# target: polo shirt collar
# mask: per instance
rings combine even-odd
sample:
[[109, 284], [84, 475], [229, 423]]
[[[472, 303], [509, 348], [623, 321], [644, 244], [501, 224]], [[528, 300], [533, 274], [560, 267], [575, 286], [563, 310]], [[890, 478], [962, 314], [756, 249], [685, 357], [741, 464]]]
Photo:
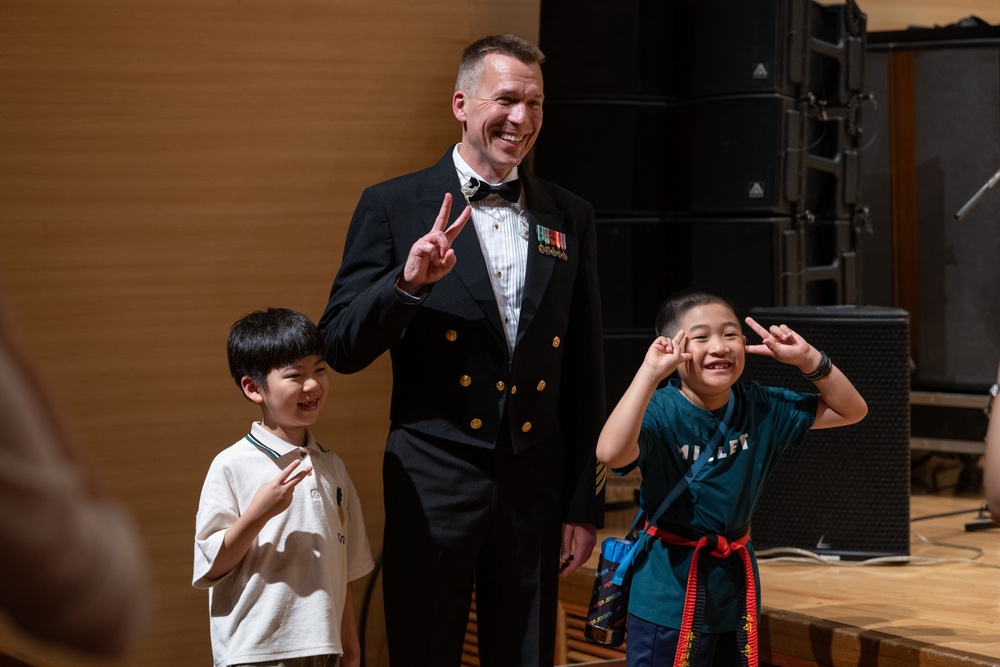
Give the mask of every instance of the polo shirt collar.
[[[268, 455], [271, 459], [276, 460], [291, 453], [298, 451], [302, 448], [291, 444], [264, 428], [260, 422], [254, 422], [246, 439], [259, 450]], [[307, 428], [306, 433], [306, 443], [305, 448], [317, 453], [326, 453], [328, 450], [317, 443], [312, 433]]]

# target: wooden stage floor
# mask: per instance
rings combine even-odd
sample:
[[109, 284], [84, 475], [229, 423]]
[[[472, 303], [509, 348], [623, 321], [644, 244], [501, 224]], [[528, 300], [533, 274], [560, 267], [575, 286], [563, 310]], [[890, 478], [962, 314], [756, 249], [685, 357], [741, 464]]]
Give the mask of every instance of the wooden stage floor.
[[[761, 664], [788, 667], [1000, 667], [1000, 527], [966, 532], [965, 525], [977, 518], [982, 499], [945, 496], [911, 496], [911, 518], [944, 515], [912, 522], [910, 562], [896, 564], [800, 562], [760, 558], [762, 596], [761, 641]], [[562, 599], [585, 605], [589, 602], [597, 554], [584, 567], [561, 583]], [[600, 530], [599, 540], [607, 536], [624, 534], [625, 528]], [[599, 664], [621, 665], [616, 661]]]
[[941, 496], [911, 496], [911, 518], [936, 517], [911, 522], [911, 563], [894, 565], [802, 563], [760, 559], [763, 613], [762, 626], [773, 663], [793, 667], [800, 665], [926, 667], [1000, 665], [1000, 528], [966, 531], [965, 524], [976, 519], [982, 500]]

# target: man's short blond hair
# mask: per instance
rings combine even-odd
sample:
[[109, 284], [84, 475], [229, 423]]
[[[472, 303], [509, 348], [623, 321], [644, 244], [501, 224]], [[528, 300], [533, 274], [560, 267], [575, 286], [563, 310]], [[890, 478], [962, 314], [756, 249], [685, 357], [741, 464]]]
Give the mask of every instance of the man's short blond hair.
[[541, 65], [545, 59], [543, 52], [532, 43], [513, 35], [495, 35], [484, 37], [472, 43], [464, 50], [459, 68], [455, 88], [456, 92], [460, 90], [470, 93], [475, 92], [482, 78], [484, 69], [483, 62], [487, 55], [498, 54], [511, 57], [529, 65], [534, 64]]

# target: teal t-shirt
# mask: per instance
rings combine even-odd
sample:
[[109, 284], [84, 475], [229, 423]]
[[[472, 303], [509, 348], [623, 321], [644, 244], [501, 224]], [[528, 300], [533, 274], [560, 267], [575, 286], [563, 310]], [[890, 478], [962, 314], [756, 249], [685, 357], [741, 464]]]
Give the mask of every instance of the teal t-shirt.
[[[723, 442], [688, 487], [671, 505], [660, 521], [686, 527], [696, 534], [731, 534], [748, 525], [767, 478], [785, 447], [801, 442], [814, 422], [819, 396], [751, 383], [733, 385], [735, 405]], [[694, 406], [679, 392], [679, 381], [674, 379], [655, 392], [645, 412], [638, 442], [640, 453], [636, 463], [642, 472], [640, 503], [648, 517], [696, 460], [702, 448], [712, 441], [726, 407], [713, 412]], [[641, 618], [665, 627], [680, 628], [688, 573], [693, 549], [650, 538], [648, 551], [636, 559], [628, 611]], [[706, 598], [703, 632], [716, 633], [735, 630], [738, 626], [743, 582], [743, 564], [738, 556], [728, 559], [708, 558], [703, 568]], [[754, 558], [755, 577], [758, 569]]]

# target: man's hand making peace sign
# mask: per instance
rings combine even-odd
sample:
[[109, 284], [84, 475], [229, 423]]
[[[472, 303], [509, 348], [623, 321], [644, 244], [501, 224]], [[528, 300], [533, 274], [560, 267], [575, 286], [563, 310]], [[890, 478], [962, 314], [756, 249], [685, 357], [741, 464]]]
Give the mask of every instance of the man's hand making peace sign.
[[456, 255], [450, 246], [471, 216], [471, 207], [467, 206], [455, 222], [446, 228], [452, 206], [452, 195], [446, 192], [440, 211], [430, 232], [416, 241], [411, 248], [397, 286], [408, 294], [416, 296], [426, 287], [440, 279], [450, 272], [456, 262]]

